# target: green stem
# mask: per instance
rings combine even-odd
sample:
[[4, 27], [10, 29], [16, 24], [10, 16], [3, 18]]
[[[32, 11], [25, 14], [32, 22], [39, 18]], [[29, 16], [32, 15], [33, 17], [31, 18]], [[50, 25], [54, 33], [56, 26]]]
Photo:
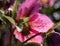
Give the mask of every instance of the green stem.
[[15, 13], [16, 13], [19, 2], [18, 0], [15, 0], [14, 7], [13, 5], [12, 17], [13, 19], [15, 17]]

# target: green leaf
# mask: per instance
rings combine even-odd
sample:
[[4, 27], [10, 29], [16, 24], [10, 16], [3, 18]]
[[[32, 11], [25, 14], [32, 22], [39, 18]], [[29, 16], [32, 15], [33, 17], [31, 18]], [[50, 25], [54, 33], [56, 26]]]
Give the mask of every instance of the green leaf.
[[22, 20], [25, 22], [27, 22], [29, 19], [29, 17], [27, 17]]
[[21, 28], [16, 25], [14, 19], [8, 16], [2, 16], [9, 20], [9, 22], [11, 22], [16, 28], [20, 33], [22, 30]]
[[15, 27], [16, 25], [14, 19], [8, 16], [4, 16], [6, 15], [2, 16], [9, 20], [9, 22], [11, 22]]
[[19, 20], [18, 25], [19, 26], [24, 23], [28, 22], [29, 18], [30, 17], [25, 17], [27, 18], [21, 19]]
[[14, 7], [13, 5], [12, 17], [13, 19], [15, 17], [15, 13], [16, 13], [19, 2], [19, 0], [15, 0]]
[[0, 10], [0, 19], [5, 25], [6, 23], [3, 18], [4, 11], [2, 10]]
[[0, 10], [0, 16], [1, 18], [4, 13], [4, 11], [2, 10]]

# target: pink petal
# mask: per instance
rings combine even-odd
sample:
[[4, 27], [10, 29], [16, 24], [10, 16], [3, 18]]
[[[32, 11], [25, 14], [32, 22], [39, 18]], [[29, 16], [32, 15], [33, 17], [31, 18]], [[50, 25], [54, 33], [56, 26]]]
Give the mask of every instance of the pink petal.
[[43, 39], [42, 40], [42, 36], [39, 35], [35, 37], [28, 41], [29, 42], [31, 42], [42, 43]]
[[[30, 31], [30, 34], [27, 36], [20, 35], [22, 34], [16, 30], [15, 29], [14, 34], [16, 38], [17, 39], [21, 42], [24, 42], [25, 41], [36, 34], [36, 33]], [[41, 43], [43, 40], [42, 35], [39, 35], [35, 37], [28, 41], [29, 42], [34, 42]]]
[[[29, 39], [28, 43], [31, 42], [42, 43], [43, 41], [42, 35], [41, 34], [37, 36], [36, 36], [30, 40]], [[30, 38], [31, 37], [34, 35], [35, 35], [35, 33], [31, 32], [30, 36], [31, 34]]]
[[40, 4], [40, 0], [26, 0], [21, 4], [20, 4], [17, 11], [17, 15], [16, 20], [18, 20], [30, 15], [31, 14], [35, 12], [37, 12], [41, 9], [42, 9]]
[[24, 40], [24, 36], [20, 35], [22, 34], [16, 30], [15, 29], [14, 34], [16, 38], [17, 39], [21, 42], [25, 41]]
[[17, 12], [17, 18], [15, 19], [19, 19], [22, 18], [27, 15], [27, 14], [29, 11], [33, 6], [36, 2], [38, 0], [28, 0], [30, 1], [26, 0], [21, 4], [20, 5]]
[[42, 8], [42, 4], [41, 6], [40, 0], [36, 0], [38, 1], [36, 2], [34, 7], [32, 11], [32, 13], [39, 12]]
[[29, 23], [32, 29], [37, 31], [40, 32], [47, 32], [54, 24], [50, 19], [50, 18], [45, 15], [37, 13], [36, 13], [30, 18]]

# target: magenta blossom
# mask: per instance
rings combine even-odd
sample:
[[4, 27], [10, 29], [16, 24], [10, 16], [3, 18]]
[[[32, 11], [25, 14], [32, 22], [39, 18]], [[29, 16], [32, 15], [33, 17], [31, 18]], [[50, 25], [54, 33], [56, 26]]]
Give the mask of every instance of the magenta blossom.
[[40, 8], [41, 10], [40, 0], [26, 0], [21, 4], [20, 4], [18, 8], [16, 20], [18, 21], [18, 20], [23, 18], [27, 16], [30, 16], [32, 13], [39, 12]]
[[[23, 42], [27, 40], [27, 39], [40, 32], [44, 33], [48, 31], [54, 24], [50, 19], [50, 18], [42, 14], [36, 13], [34, 14], [32, 14], [32, 16], [28, 22], [27, 22], [30, 26], [30, 30], [31, 28], [30, 32], [29, 30], [30, 34], [26, 36], [22, 35], [23, 34], [16, 29], [14, 32], [15, 37], [20, 41]], [[42, 35], [39, 35], [35, 37], [28, 41], [29, 42], [34, 42], [41, 43], [43, 40]]]
[[[28, 28], [30, 28], [29, 32], [31, 32], [29, 34], [25, 35], [27, 30], [26, 29], [25, 33], [22, 34], [22, 32], [20, 32], [16, 29], [15, 28], [14, 34], [16, 38], [17, 39], [22, 42], [26, 41], [28, 39], [38, 33], [42, 33], [40, 32], [45, 33], [55, 24], [50, 20], [50, 18], [45, 15], [38, 13], [40, 9], [41, 11], [41, 7], [40, 0], [26, 0], [21, 4], [19, 5], [17, 13], [16, 21], [19, 21], [19, 19], [24, 19], [24, 17], [29, 17], [28, 23], [27, 21], [26, 23], [31, 27]], [[41, 34], [29, 40], [28, 42], [34, 42], [39, 43], [43, 42], [43, 39]], [[27, 33], [28, 33], [28, 32], [27, 31]]]

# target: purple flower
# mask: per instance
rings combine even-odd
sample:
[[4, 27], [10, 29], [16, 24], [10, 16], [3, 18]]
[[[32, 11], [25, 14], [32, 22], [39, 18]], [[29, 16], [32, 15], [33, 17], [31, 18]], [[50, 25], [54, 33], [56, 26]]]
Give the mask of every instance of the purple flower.
[[47, 40], [48, 46], [60, 46], [60, 33], [56, 33], [58, 32], [54, 33], [53, 33], [49, 36], [48, 36], [46, 40]]

